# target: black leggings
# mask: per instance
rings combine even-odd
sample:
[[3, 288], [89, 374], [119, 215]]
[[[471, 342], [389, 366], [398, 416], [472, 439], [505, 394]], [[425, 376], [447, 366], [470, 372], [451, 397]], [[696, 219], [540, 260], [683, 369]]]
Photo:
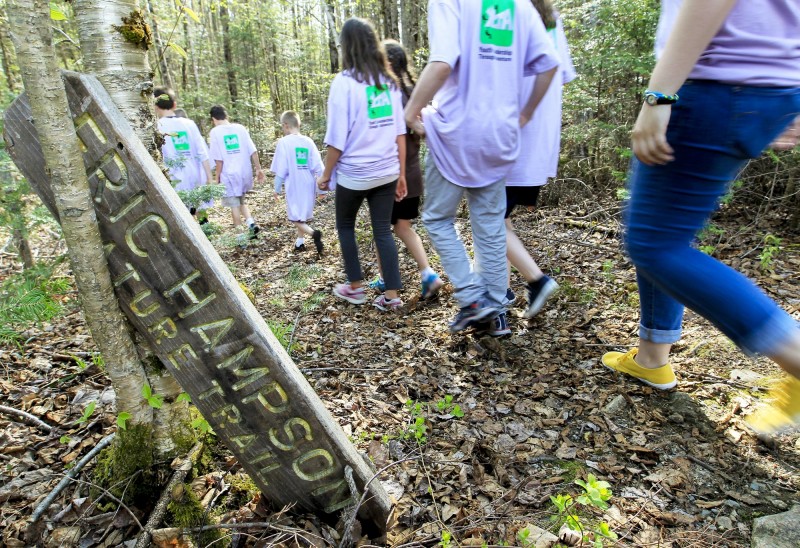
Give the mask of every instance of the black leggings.
[[335, 197], [336, 225], [347, 277], [350, 282], [363, 280], [355, 232], [355, 227], [358, 211], [365, 198], [368, 204], [371, 220], [373, 235], [383, 272], [386, 288], [390, 290], [399, 290], [402, 286], [399, 269], [397, 249], [391, 229], [391, 216], [393, 208], [397, 181], [367, 190], [354, 190], [338, 185]]

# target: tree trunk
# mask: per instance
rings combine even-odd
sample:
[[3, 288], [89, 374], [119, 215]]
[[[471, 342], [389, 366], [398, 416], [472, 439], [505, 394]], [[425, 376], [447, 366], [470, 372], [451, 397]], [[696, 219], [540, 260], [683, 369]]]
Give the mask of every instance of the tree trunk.
[[8, 30], [5, 18], [0, 17], [0, 55], [2, 55], [2, 67], [7, 87], [12, 93], [16, 93], [18, 88], [17, 78], [13, 70], [14, 62], [12, 48], [9, 47], [10, 41]]
[[[150, 32], [139, 6], [138, 0], [73, 0], [73, 7], [78, 26], [85, 71], [96, 75], [114, 100], [148, 150], [155, 151], [154, 131], [155, 119], [150, 106], [153, 74], [146, 57], [147, 48], [152, 44]], [[139, 43], [131, 42], [138, 36], [142, 37]]]
[[225, 4], [219, 4], [219, 13], [222, 27], [223, 49], [223, 54], [227, 75], [228, 88], [232, 105], [236, 105], [238, 101], [238, 91], [236, 78], [236, 74], [234, 69], [232, 51], [229, 33], [229, 15], [228, 10]]
[[[154, 137], [155, 121], [151, 105], [152, 95], [152, 75], [147, 58], [148, 39], [146, 30], [144, 40], [136, 44], [127, 39], [137, 24], [143, 29], [146, 25], [138, 0], [74, 0], [73, 3], [86, 70], [97, 76], [149, 151], [154, 152], [156, 147]], [[146, 346], [138, 344], [139, 355], [145, 362], [158, 364], [154, 367], [144, 367], [141, 362], [139, 366], [153, 392], [164, 397], [165, 403], [153, 416], [153, 432], [157, 451], [168, 453], [174, 449], [174, 434], [188, 427], [189, 419], [187, 403], [175, 403], [175, 399], [182, 390]], [[140, 392], [134, 392], [135, 396], [140, 397]]]
[[334, 0], [323, 0], [323, 11], [326, 17], [328, 38], [328, 51], [330, 59], [330, 70], [331, 74], [335, 74], [339, 72], [339, 62], [338, 39], [338, 35], [336, 27], [336, 18]]
[[152, 23], [152, 32], [156, 47], [155, 54], [156, 61], [161, 79], [163, 85], [169, 88], [173, 88], [174, 86], [172, 78], [167, 61], [166, 43], [162, 39], [157, 22], [157, 17], [151, 1], [147, 0], [148, 11], [150, 14], [150, 19]]
[[68, 107], [66, 95], [52, 44], [49, 4], [46, 0], [11, 0], [8, 5], [12, 24], [12, 36], [19, 59], [23, 82], [28, 95], [45, 158], [46, 170], [49, 174], [74, 276], [81, 296], [84, 315], [95, 342], [106, 360], [108, 373], [116, 393], [118, 411], [131, 413], [133, 423], [148, 424], [152, 421], [152, 410], [141, 397], [141, 390], [146, 379], [126, 322], [115, 297], [89, 188], [82, 156]]

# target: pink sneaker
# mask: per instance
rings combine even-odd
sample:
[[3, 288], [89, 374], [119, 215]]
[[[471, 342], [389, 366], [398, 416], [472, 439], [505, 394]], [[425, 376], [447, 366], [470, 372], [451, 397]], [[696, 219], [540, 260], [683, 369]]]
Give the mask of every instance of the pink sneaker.
[[366, 301], [366, 295], [363, 287], [356, 288], [352, 288], [350, 284], [345, 283], [343, 284], [338, 284], [334, 287], [333, 292], [334, 295], [353, 304], [364, 304]]
[[400, 298], [388, 299], [384, 293], [375, 299], [372, 304], [377, 308], [383, 311], [395, 311], [401, 308], [403, 304]]

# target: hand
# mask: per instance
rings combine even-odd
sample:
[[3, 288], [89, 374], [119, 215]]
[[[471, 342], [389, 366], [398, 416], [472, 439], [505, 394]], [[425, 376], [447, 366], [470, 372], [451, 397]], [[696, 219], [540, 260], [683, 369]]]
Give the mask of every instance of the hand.
[[263, 183], [265, 179], [265, 175], [262, 169], [258, 169], [256, 173], [256, 177], [258, 182], [261, 183]]
[[330, 175], [323, 174], [317, 178], [317, 187], [321, 190], [330, 190], [329, 185], [330, 179], [331, 179]]
[[670, 105], [662, 105], [652, 106], [644, 104], [639, 114], [632, 133], [632, 146], [633, 152], [640, 161], [647, 165], [662, 165], [674, 160], [674, 152], [666, 139], [666, 132], [672, 109]]
[[406, 123], [408, 128], [414, 133], [421, 137], [425, 137], [425, 129], [424, 125], [420, 116], [413, 117], [415, 118], [406, 117]]
[[400, 176], [397, 183], [395, 195], [395, 200], [398, 202], [402, 201], [407, 195], [407, 185], [405, 176]]
[[797, 146], [800, 135], [800, 115], [794, 119], [794, 121], [786, 128], [787, 129], [771, 143], [769, 147], [774, 150], [781, 151], [790, 150]]
[[281, 196], [281, 194], [277, 192], [274, 192], [274, 195], [276, 200], [280, 200]]
[[521, 111], [519, 119], [519, 124], [520, 128], [526, 127], [525, 126], [530, 120], [532, 116], [527, 114]]

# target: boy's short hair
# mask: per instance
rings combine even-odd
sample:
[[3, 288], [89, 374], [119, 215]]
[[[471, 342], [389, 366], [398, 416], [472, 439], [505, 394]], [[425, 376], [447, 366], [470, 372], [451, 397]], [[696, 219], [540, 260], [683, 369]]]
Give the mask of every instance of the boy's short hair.
[[280, 121], [283, 125], [283, 123], [287, 124], [290, 128], [299, 128], [301, 123], [299, 115], [293, 111], [286, 111], [281, 114]]
[[213, 105], [210, 110], [210, 115], [212, 119], [219, 120], [226, 120], [228, 116], [227, 112], [224, 106], [220, 105]]
[[171, 88], [163, 87], [158, 87], [154, 89], [153, 94], [156, 99], [155, 103], [157, 107], [163, 110], [170, 110], [174, 108], [176, 104], [176, 94]]

